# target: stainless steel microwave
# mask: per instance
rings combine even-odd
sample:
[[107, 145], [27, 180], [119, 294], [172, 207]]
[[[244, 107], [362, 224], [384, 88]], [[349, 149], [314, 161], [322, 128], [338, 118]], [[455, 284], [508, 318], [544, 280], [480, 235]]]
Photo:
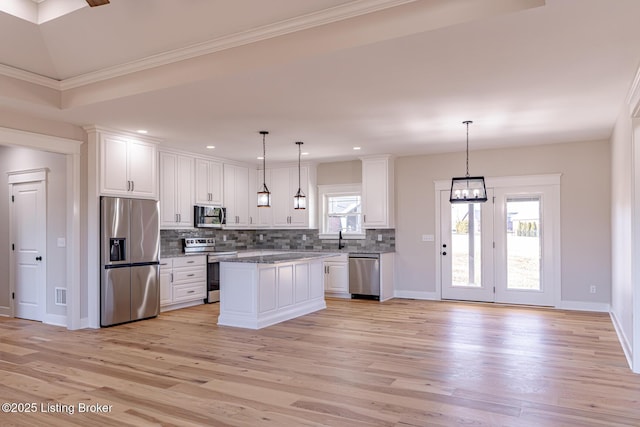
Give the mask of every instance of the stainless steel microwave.
[[205, 205], [196, 205], [194, 208], [194, 226], [200, 228], [219, 228], [226, 223], [226, 208], [222, 207], [209, 206]]

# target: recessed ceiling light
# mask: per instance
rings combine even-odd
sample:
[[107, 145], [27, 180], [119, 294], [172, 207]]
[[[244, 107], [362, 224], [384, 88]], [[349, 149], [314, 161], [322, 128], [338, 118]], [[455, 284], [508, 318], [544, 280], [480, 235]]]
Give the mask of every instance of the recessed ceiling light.
[[353, 150], [359, 150], [362, 148], [358, 146], [357, 147], [353, 147]]
[[310, 154], [307, 152], [303, 152], [302, 151], [301, 155], [305, 156]]
[[209, 149], [215, 149], [215, 146], [211, 145], [207, 145], [206, 148]]
[[147, 134], [148, 132], [147, 130], [141, 129], [136, 131], [138, 132], [137, 133], [143, 134]]
[[259, 160], [263, 160], [265, 158], [261, 156], [260, 156], [256, 158]]

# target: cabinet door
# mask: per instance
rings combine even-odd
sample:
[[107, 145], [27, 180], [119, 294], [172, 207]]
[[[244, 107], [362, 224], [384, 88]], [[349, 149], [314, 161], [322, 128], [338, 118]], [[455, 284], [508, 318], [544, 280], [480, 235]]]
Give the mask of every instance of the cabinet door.
[[195, 159], [195, 201], [197, 204], [212, 205], [223, 205], [223, 166], [221, 163], [204, 159]]
[[372, 228], [379, 227], [383, 228], [388, 226], [388, 212], [389, 208], [388, 191], [388, 159], [363, 160], [362, 167], [363, 181], [362, 186], [363, 220], [365, 228]]
[[210, 196], [210, 203], [216, 205], [223, 205], [223, 167], [222, 163], [210, 161], [208, 170], [209, 168], [208, 184]]
[[273, 225], [277, 227], [290, 227], [291, 213], [293, 202], [293, 194], [290, 194], [290, 168], [277, 168], [270, 170], [271, 174], [271, 185], [270, 190], [272, 193], [272, 197]]
[[101, 167], [100, 165], [101, 187], [101, 193], [122, 194], [126, 194], [129, 190], [129, 183], [127, 161], [128, 144], [126, 139], [104, 135], [101, 140], [100, 147]]
[[162, 260], [160, 264], [160, 272], [159, 276], [160, 284], [160, 305], [162, 306], [167, 305], [171, 303], [173, 299], [172, 289], [172, 277], [171, 260]]
[[160, 198], [159, 202], [160, 212], [160, 224], [162, 227], [167, 226], [175, 226], [178, 222], [178, 215], [176, 211], [176, 198], [177, 178], [176, 174], [177, 158], [176, 154], [166, 153], [160, 153], [159, 157], [160, 169]]
[[325, 262], [325, 266], [327, 273], [325, 285], [325, 289], [327, 292], [340, 293], [349, 293], [348, 279], [349, 281], [348, 263], [338, 262]]
[[185, 227], [193, 227], [193, 201], [192, 197], [193, 181], [193, 159], [185, 156], [178, 156], [176, 172], [177, 177], [175, 190], [176, 192], [175, 200], [176, 206], [176, 212], [178, 215], [179, 225]]
[[240, 167], [236, 167], [235, 174], [235, 192], [236, 196], [235, 205], [236, 215], [238, 216], [238, 220], [237, 224], [241, 226], [245, 226], [249, 225], [249, 196], [248, 192], [249, 186], [249, 177], [248, 168]]
[[156, 145], [148, 143], [132, 140], [130, 140], [128, 146], [128, 175], [132, 185], [130, 194], [148, 197], [157, 197]]
[[210, 198], [209, 183], [209, 166], [210, 162], [206, 160], [202, 159], [196, 159], [195, 164], [195, 202], [198, 204], [211, 204]]
[[223, 168], [223, 187], [224, 205], [226, 208], [227, 218], [226, 223], [227, 227], [231, 227], [235, 226], [237, 221], [235, 188], [236, 184], [235, 173], [235, 166], [225, 164]]
[[240, 227], [247, 226], [249, 222], [249, 194], [248, 196], [249, 177], [248, 168], [224, 164], [224, 204], [227, 209], [227, 227]]

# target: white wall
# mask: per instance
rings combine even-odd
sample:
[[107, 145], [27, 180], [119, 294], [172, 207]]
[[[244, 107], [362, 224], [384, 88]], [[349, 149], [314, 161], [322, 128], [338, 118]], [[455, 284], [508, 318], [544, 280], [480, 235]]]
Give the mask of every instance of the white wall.
[[628, 355], [632, 355], [633, 333], [633, 310], [632, 261], [633, 248], [632, 237], [633, 221], [632, 195], [633, 169], [632, 165], [633, 151], [632, 122], [627, 104], [622, 109], [616, 124], [611, 139], [612, 154], [611, 159], [612, 177], [611, 196], [612, 200], [611, 209], [612, 222], [611, 226], [612, 240], [612, 291], [611, 312], [621, 338], [623, 346]]
[[17, 147], [0, 146], [0, 172], [3, 182], [0, 182], [0, 307], [8, 308], [10, 303], [9, 270], [9, 186], [7, 182], [7, 172], [41, 168], [48, 168], [49, 172], [47, 176], [47, 245], [46, 249], [47, 263], [47, 297], [46, 314], [66, 316], [66, 307], [54, 305], [54, 287], [67, 287], [67, 273], [66, 248], [57, 248], [57, 238], [67, 236], [66, 224], [67, 218], [66, 208], [67, 198], [67, 161], [65, 155]]
[[[481, 174], [493, 177], [561, 173], [561, 258], [562, 301], [577, 302], [605, 306], [610, 303], [611, 289], [610, 198], [610, 144], [606, 141], [598, 141], [503, 149], [470, 152], [470, 175]], [[424, 294], [435, 293], [436, 250], [434, 242], [421, 242], [421, 234], [436, 234], [434, 181], [445, 180], [464, 174], [465, 162], [464, 152], [438, 155], [402, 157], [396, 159], [396, 290], [408, 294]], [[597, 285], [597, 294], [589, 294], [589, 285]]]
[[352, 161], [348, 161], [319, 164], [317, 168], [317, 185], [323, 185], [362, 183], [362, 163], [359, 159]]

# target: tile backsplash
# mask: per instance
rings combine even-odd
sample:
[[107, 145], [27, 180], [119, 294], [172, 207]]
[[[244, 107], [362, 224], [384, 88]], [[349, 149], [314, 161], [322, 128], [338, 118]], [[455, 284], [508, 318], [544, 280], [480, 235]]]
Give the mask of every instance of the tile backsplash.
[[[213, 229], [186, 229], [182, 230], [161, 230], [161, 256], [166, 257], [177, 256], [183, 253], [183, 238], [200, 237], [214, 238], [216, 250], [243, 250], [258, 249], [305, 250], [314, 250], [318, 251], [333, 250], [338, 248], [338, 239], [319, 239], [317, 229], [294, 230], [286, 229], [244, 230]], [[366, 231], [366, 237], [362, 239], [343, 239], [345, 246], [344, 251], [348, 252], [367, 251], [395, 251], [395, 229], [371, 229]]]

